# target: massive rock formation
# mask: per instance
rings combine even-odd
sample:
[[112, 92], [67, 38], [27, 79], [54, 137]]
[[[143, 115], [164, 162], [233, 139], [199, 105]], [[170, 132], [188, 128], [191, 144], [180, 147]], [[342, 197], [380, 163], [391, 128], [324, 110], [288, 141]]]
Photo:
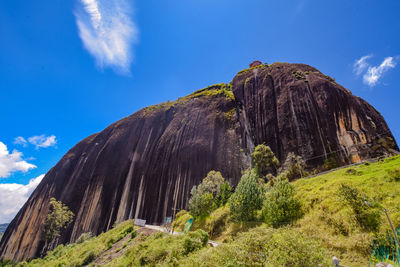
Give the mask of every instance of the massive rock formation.
[[49, 249], [60, 243], [74, 242], [82, 233], [89, 232], [97, 234], [107, 230], [115, 223], [131, 218], [142, 218], [151, 223], [161, 223], [166, 216], [172, 216], [177, 210], [185, 208], [192, 187], [199, 183], [209, 170], [218, 170], [233, 184], [237, 183], [243, 170], [250, 166], [250, 154], [256, 144], [265, 143], [271, 147], [281, 161], [291, 152], [301, 155], [313, 167], [321, 166], [328, 158], [340, 165], [389, 153], [398, 148], [382, 116], [370, 105], [312, 67], [301, 64], [276, 63], [269, 66], [260, 65], [240, 72], [234, 79], [231, 86], [223, 84], [212, 86], [175, 101], [149, 107], [139, 111], [111, 125], [104, 130], [85, 139], [72, 148], [46, 175], [40, 184], [9, 226], [0, 244], [0, 256], [6, 259], [19, 260], [38, 256], [43, 250], [42, 234], [44, 221], [49, 208], [49, 198], [54, 197], [69, 206], [76, 215], [71, 226], [63, 231], [61, 237], [50, 244]]

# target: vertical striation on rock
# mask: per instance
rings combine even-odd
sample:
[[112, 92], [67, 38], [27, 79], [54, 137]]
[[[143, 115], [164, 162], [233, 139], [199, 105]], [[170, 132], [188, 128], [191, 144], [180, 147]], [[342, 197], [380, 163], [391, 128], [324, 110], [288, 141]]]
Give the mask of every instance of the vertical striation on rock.
[[340, 165], [386, 154], [398, 148], [389, 129], [381, 115], [371, 106], [314, 68], [301, 64], [274, 63], [270, 66], [258, 65], [237, 74], [231, 85], [222, 84], [208, 87], [176, 101], [148, 107], [109, 126], [101, 132], [88, 137], [71, 149], [46, 175], [40, 184], [10, 224], [0, 244], [0, 258], [19, 260], [38, 256], [44, 245], [41, 239], [44, 221], [48, 211], [49, 198], [54, 197], [67, 205], [76, 214], [73, 224], [62, 233], [61, 237], [53, 242], [49, 249], [59, 244], [75, 241], [82, 233], [89, 232], [98, 234], [111, 228], [114, 223], [133, 218], [145, 219], [151, 223], [162, 223], [165, 218], [180, 209], [186, 208], [191, 188], [199, 183], [210, 170], [218, 170], [235, 186], [243, 171], [250, 166], [250, 154], [256, 144], [267, 143], [282, 161], [290, 151], [300, 155], [312, 166], [320, 166], [332, 155]]
[[331, 78], [323, 74], [314, 68], [303, 64], [275, 63], [269, 66], [262, 65], [241, 72], [233, 79], [233, 92], [247, 118], [250, 128], [249, 130], [255, 144], [267, 143], [282, 162], [289, 152], [294, 152], [304, 158], [310, 166], [321, 166], [329, 157], [333, 157], [339, 165], [355, 162], [389, 153], [391, 149], [399, 150], [388, 127], [381, 115], [371, 106], [360, 98], [352, 95], [350, 91], [339, 85]]

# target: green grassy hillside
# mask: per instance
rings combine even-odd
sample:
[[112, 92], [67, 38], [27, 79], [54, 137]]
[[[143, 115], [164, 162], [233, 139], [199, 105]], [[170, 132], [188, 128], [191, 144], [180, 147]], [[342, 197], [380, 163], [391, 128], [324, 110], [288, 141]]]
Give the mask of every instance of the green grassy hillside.
[[[228, 205], [218, 209], [202, 221], [196, 221], [190, 234], [173, 236], [143, 228], [135, 229], [132, 221], [126, 221], [113, 229], [96, 237], [86, 239], [82, 237], [79, 243], [60, 246], [43, 258], [20, 263], [16, 266], [223, 266], [319, 266], [331, 266], [331, 258], [336, 255], [344, 266], [369, 266], [371, 257], [371, 247], [375, 242], [385, 242], [386, 233], [390, 233], [390, 227], [386, 218], [381, 210], [385, 206], [396, 228], [400, 225], [400, 156], [342, 169], [312, 178], [293, 181], [304, 210], [304, 216], [293, 224], [276, 229], [270, 227], [261, 222], [235, 223], [230, 220]], [[378, 225], [372, 230], [359, 222], [360, 218], [340, 193], [341, 188], [352, 188], [358, 190], [358, 195], [364, 203], [372, 204], [374, 213], [368, 213], [362, 218], [371, 223], [369, 216], [377, 214]], [[174, 223], [175, 229], [179, 231], [191, 216], [182, 210]], [[208, 237], [221, 243], [219, 247], [210, 247], [207, 243]], [[4, 266], [15, 266], [11, 263], [3, 263]]]
[[[391, 234], [390, 226], [381, 208], [386, 208], [396, 228], [400, 226], [400, 157], [398, 156], [373, 163], [368, 163], [335, 171], [308, 179], [300, 179], [294, 182], [298, 196], [302, 202], [305, 214], [302, 218], [293, 224], [290, 228], [309, 237], [320, 241], [323, 247], [329, 251], [329, 258], [338, 257], [345, 266], [366, 266], [370, 264], [371, 246], [377, 241], [385, 243], [387, 234]], [[230, 242], [239, 233], [263, 224], [259, 222], [242, 223], [238, 224], [230, 221], [229, 214], [229, 207], [226, 206], [215, 211], [203, 221], [194, 223], [194, 229], [204, 229], [210, 234], [212, 239], [224, 242]], [[343, 185], [358, 189], [360, 194], [370, 202], [381, 206], [374, 209], [379, 213], [380, 224], [376, 232], [361, 227], [352, 208], [343, 199], [339, 193], [339, 188]], [[177, 230], [182, 229], [184, 222], [191, 217], [187, 212], [181, 211], [175, 223]]]

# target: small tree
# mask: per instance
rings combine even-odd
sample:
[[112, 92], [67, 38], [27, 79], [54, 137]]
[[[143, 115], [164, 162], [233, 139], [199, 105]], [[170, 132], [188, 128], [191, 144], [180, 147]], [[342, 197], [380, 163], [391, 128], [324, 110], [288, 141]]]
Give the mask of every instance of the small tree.
[[195, 187], [193, 187], [191, 193], [192, 196], [189, 201], [189, 210], [191, 215], [196, 218], [203, 218], [210, 214], [211, 212], [217, 208], [216, 204], [215, 203], [213, 195], [210, 193], [200, 193], [198, 189]]
[[281, 176], [278, 180], [274, 185], [271, 190], [268, 194], [263, 206], [263, 215], [266, 223], [270, 224], [274, 227], [277, 227], [291, 223], [302, 216], [301, 202], [295, 197], [295, 188], [286, 178]]
[[306, 163], [302, 158], [301, 156], [296, 156], [293, 152], [289, 152], [284, 163], [281, 168], [280, 172], [285, 172], [286, 176], [289, 180], [292, 180], [298, 178], [303, 177], [305, 173]]
[[270, 147], [264, 144], [261, 144], [256, 146], [254, 151], [251, 155], [252, 161], [255, 169], [260, 176], [265, 176], [269, 171], [273, 171], [275, 174], [277, 171], [278, 166], [279, 168], [279, 160], [278, 160], [273, 152]]
[[242, 177], [235, 191], [232, 195], [230, 201], [230, 211], [232, 219], [238, 221], [249, 221], [254, 220], [256, 211], [262, 208], [262, 204], [265, 197], [265, 192], [263, 187], [258, 184], [258, 180], [257, 175], [254, 170], [248, 170]]
[[194, 217], [205, 217], [218, 207], [225, 204], [229, 198], [230, 194], [231, 188], [228, 182], [225, 182], [220, 172], [210, 171], [200, 184], [196, 187], [195, 185], [191, 191], [191, 197], [189, 200], [189, 208], [190, 214]]
[[221, 187], [224, 182], [224, 179], [221, 173], [216, 171], [210, 171], [199, 186], [199, 190], [203, 191], [201, 192], [206, 192], [211, 193], [214, 197], [218, 197], [221, 191]]
[[45, 227], [44, 234], [44, 240], [46, 243], [50, 242], [56, 238], [60, 236], [61, 230], [66, 228], [72, 221], [74, 216], [73, 212], [69, 210], [69, 208], [60, 201], [58, 201], [54, 198], [50, 198], [50, 207], [49, 212], [46, 219], [44, 227]]
[[228, 201], [230, 198], [232, 194], [232, 188], [229, 183], [230, 182], [226, 181], [221, 185], [220, 189], [221, 189], [220, 195], [217, 199], [216, 202], [218, 207], [224, 206]]

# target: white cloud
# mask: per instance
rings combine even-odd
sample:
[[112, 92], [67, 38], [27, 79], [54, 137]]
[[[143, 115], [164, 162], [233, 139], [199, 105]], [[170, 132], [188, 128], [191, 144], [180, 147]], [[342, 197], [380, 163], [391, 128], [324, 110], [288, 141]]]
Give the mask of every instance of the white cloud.
[[55, 146], [57, 142], [56, 137], [55, 135], [51, 135], [46, 137], [45, 135], [41, 135], [39, 136], [33, 136], [28, 138], [29, 143], [35, 145], [36, 149], [49, 147], [51, 146]]
[[129, 68], [133, 58], [131, 46], [138, 41], [138, 31], [137, 27], [131, 18], [131, 7], [127, 0], [79, 0], [80, 4], [75, 13], [76, 21], [79, 31], [79, 35], [82, 40], [85, 47], [91, 55], [95, 57], [97, 65], [102, 68], [108, 66], [123, 74], [130, 74]]
[[21, 172], [26, 172], [31, 169], [36, 168], [36, 166], [27, 162], [26, 161], [22, 159], [22, 153], [16, 150], [13, 150], [12, 153], [9, 152], [6, 145], [4, 143], [0, 142], [0, 178], [2, 177], [6, 177], [10, 176], [12, 172], [23, 171]]
[[26, 139], [20, 136], [18, 138], [17, 136], [14, 140], [13, 144], [23, 145], [21, 146], [25, 147], [27, 146], [27, 142]]
[[384, 61], [378, 66], [370, 66], [367, 71], [364, 75], [363, 78], [363, 82], [368, 85], [372, 87], [376, 85], [385, 72], [386, 72], [390, 69], [395, 68], [397, 61], [396, 63], [393, 57], [388, 57], [384, 59]]
[[373, 66], [367, 61], [374, 56], [371, 54], [364, 56], [354, 62], [353, 67], [353, 72], [358, 76], [364, 73], [363, 78], [363, 83], [371, 87], [375, 86], [385, 73], [389, 70], [395, 67], [397, 63], [398, 57], [386, 57], [383, 61], [379, 66]]
[[31, 194], [43, 178], [44, 174], [41, 175], [31, 180], [27, 185], [17, 184], [16, 183], [10, 184], [0, 184], [0, 223], [8, 223], [12, 220], [19, 210], [27, 200]]
[[358, 61], [357, 59], [353, 65], [353, 71], [356, 75], [360, 75], [363, 71], [369, 67], [369, 63], [366, 61], [369, 59], [373, 56], [372, 54], [361, 57]]

